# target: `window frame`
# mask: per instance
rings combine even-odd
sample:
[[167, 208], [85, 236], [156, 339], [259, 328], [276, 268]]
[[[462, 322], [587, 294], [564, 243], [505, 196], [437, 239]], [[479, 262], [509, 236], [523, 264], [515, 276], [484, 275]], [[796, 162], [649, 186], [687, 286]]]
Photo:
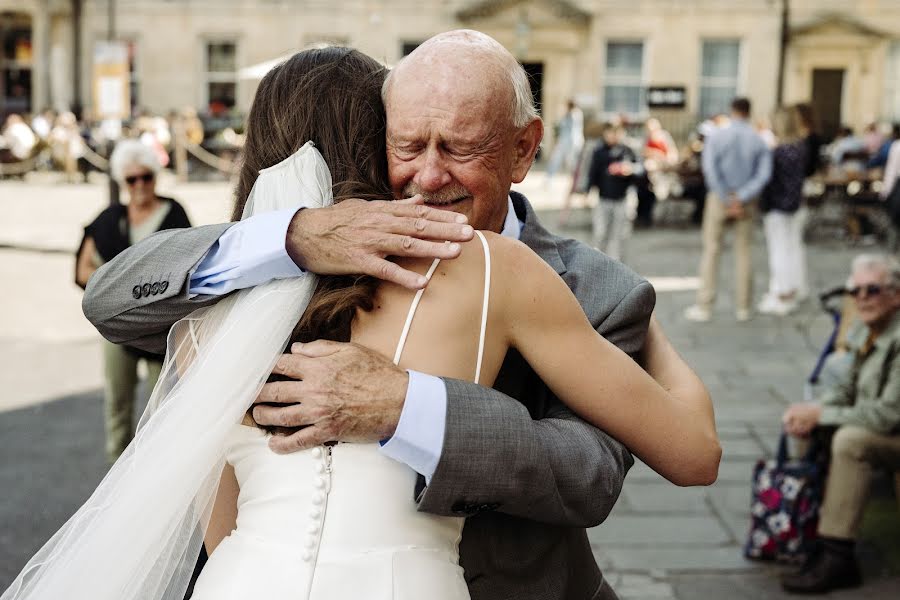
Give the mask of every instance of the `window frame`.
[[[700, 41], [697, 90], [695, 111], [699, 119], [710, 118], [720, 113], [704, 114], [703, 109], [704, 90], [713, 88], [724, 89], [733, 87], [733, 97], [739, 96], [743, 93], [744, 67], [745, 54], [743, 37], [702, 37]], [[704, 49], [707, 43], [732, 43], [737, 45], [737, 58], [733, 77], [713, 76], [705, 76], [703, 70]], [[725, 106], [721, 112], [729, 113], [729, 106]]]
[[[602, 83], [600, 97], [600, 111], [606, 119], [624, 114], [631, 118], [641, 119], [648, 114], [647, 100], [648, 64], [648, 43], [646, 39], [637, 37], [627, 37], [625, 38], [609, 38], [605, 40], [604, 49]], [[641, 65], [639, 75], [630, 75], [608, 74], [610, 49], [614, 45], [639, 45], [641, 49]], [[607, 90], [613, 87], [637, 87], [639, 91], [637, 111], [607, 110]]]
[[[210, 94], [210, 85], [217, 83], [230, 83], [234, 85], [234, 104], [228, 110], [233, 110], [238, 107], [240, 100], [239, 56], [240, 46], [238, 36], [228, 35], [206, 35], [201, 38], [201, 60], [203, 83], [201, 104], [208, 113], [211, 99]], [[212, 71], [210, 64], [210, 45], [225, 45], [230, 44], [234, 46], [234, 70], [230, 72], [226, 71]]]

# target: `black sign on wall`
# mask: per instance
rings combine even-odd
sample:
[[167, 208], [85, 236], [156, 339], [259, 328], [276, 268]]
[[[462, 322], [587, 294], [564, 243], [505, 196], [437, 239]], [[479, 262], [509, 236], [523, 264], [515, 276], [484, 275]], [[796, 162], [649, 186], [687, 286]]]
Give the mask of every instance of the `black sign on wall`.
[[683, 86], [650, 86], [647, 90], [647, 103], [649, 108], [660, 108], [681, 109], [686, 107], [686, 88]]

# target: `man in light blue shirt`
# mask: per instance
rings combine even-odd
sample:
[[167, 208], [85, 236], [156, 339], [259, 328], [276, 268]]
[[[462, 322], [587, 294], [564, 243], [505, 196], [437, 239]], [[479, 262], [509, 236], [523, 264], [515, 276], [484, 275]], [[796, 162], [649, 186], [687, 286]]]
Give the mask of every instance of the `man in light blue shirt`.
[[711, 320], [713, 303], [715, 299], [722, 239], [726, 225], [733, 224], [735, 229], [736, 283], [736, 300], [735, 315], [738, 321], [745, 321], [751, 318], [752, 272], [751, 248], [756, 200], [771, 177], [772, 167], [771, 152], [749, 121], [751, 103], [745, 98], [735, 98], [732, 103], [731, 124], [717, 130], [707, 138], [702, 155], [702, 168], [708, 191], [703, 220], [703, 250], [700, 268], [700, 283], [696, 303], [685, 311], [685, 318], [694, 321], [704, 322]]

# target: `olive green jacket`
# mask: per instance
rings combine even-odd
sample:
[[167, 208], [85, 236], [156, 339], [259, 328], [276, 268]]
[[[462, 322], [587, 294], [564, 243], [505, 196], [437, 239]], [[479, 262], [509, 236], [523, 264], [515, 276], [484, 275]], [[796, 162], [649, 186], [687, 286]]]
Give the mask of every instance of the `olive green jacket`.
[[900, 312], [897, 312], [884, 332], [876, 338], [870, 351], [864, 357], [859, 353], [871, 333], [868, 327], [859, 327], [851, 333], [848, 343], [856, 356], [851, 368], [841, 381], [822, 396], [821, 401], [823, 408], [819, 424], [837, 426], [849, 424], [858, 425], [878, 433], [885, 434], [900, 432], [900, 355]]

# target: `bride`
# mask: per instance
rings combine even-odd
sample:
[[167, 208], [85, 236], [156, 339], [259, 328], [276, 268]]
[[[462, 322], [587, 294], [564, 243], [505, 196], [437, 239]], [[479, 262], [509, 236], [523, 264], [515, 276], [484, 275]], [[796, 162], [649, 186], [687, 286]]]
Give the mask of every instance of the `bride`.
[[[92, 496], [30, 562], [0, 600], [60, 598], [181, 600], [202, 541], [211, 556], [192, 593], [196, 600], [265, 597], [300, 599], [463, 599], [469, 597], [457, 554], [464, 519], [418, 512], [414, 500], [416, 473], [379, 452], [376, 444], [339, 443], [281, 456], [268, 449], [268, 432], [257, 426], [247, 411], [287, 343], [328, 339], [358, 343], [391, 357], [402, 367], [491, 386], [509, 349], [516, 348], [552, 390], [579, 415], [620, 440], [653, 469], [674, 482], [684, 481], [701, 466], [719, 460], [712, 414], [678, 398], [703, 388], [651, 321], [646, 364], [659, 383], [593, 329], [572, 293], [558, 275], [524, 244], [489, 232], [479, 233], [453, 262], [404, 259], [401, 266], [426, 275], [430, 284], [419, 292], [367, 278], [332, 276], [279, 280], [233, 294], [212, 307], [194, 313], [171, 328], [164, 370], [135, 439]], [[348, 198], [388, 197], [381, 87], [386, 71], [374, 60], [354, 50], [330, 48], [301, 52], [273, 70], [262, 80], [247, 122], [248, 144], [235, 206], [236, 217], [294, 206], [319, 207]], [[295, 139], [292, 147], [280, 147], [276, 139]], [[272, 128], [288, 128], [269, 137]]]

